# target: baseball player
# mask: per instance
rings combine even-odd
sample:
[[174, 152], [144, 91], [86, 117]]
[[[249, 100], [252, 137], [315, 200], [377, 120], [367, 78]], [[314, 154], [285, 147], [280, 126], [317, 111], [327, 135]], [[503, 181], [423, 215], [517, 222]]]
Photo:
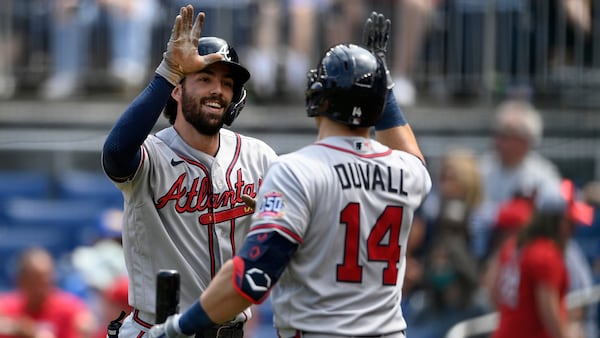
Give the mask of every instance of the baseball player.
[[[192, 305], [198, 294], [204, 290], [221, 266], [238, 251], [249, 228], [252, 209], [247, 207], [240, 198], [244, 194], [254, 197], [269, 165], [277, 157], [274, 150], [261, 141], [222, 128], [223, 124], [231, 125], [244, 105], [246, 94], [244, 86], [251, 74], [239, 64], [236, 52], [226, 41], [213, 37], [199, 37], [205, 13], [199, 13], [195, 20], [193, 6], [182, 7], [175, 21], [167, 49], [152, 81], [119, 118], [105, 141], [102, 160], [104, 170], [124, 195], [123, 243], [129, 279], [129, 302], [133, 309], [120, 328], [119, 337], [140, 337], [154, 324], [156, 276], [160, 269], [175, 269], [181, 275], [180, 306], [186, 308]], [[201, 337], [216, 337], [217, 330], [232, 337], [242, 337], [243, 324], [250, 316], [249, 309], [241, 309], [227, 325], [199, 331]], [[163, 110], [172, 125], [154, 134], [149, 134]]]
[[[379, 33], [390, 28], [380, 16], [374, 16], [378, 24], [371, 26], [376, 39], [368, 39], [370, 50], [353, 44], [339, 44], [328, 50], [315, 70], [310, 71], [306, 99], [307, 115], [315, 118], [318, 129], [318, 142], [281, 157], [269, 169], [256, 199], [256, 207], [250, 232], [243, 246], [234, 258], [225, 264], [200, 298], [182, 314], [175, 314], [149, 331], [149, 337], [185, 337], [202, 328], [226, 321], [252, 303], [261, 303], [270, 293], [274, 311], [274, 322], [280, 338], [303, 337], [314, 338], [362, 336], [404, 338], [406, 326], [400, 305], [402, 284], [405, 271], [405, 250], [414, 212], [431, 188], [431, 180], [415, 138], [387, 85], [386, 67], [382, 59], [371, 52], [379, 54], [381, 41], [387, 42], [387, 35]], [[370, 126], [375, 126], [377, 136], [396, 143], [398, 151], [370, 138]]]

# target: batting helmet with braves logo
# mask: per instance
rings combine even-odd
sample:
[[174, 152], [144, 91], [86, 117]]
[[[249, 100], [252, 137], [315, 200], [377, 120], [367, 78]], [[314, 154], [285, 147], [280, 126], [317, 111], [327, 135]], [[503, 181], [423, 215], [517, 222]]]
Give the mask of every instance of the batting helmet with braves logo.
[[[244, 84], [250, 79], [250, 74], [248, 70], [240, 64], [238, 56], [234, 48], [229, 45], [226, 40], [216, 37], [203, 37], [199, 39], [198, 48], [199, 55], [205, 55], [213, 53], [218, 53], [223, 55], [224, 59], [218, 62], [224, 63], [228, 65], [232, 72], [234, 80], [234, 88], [232, 102], [225, 113], [224, 122], [227, 125], [231, 125], [245, 105], [247, 93]], [[177, 109], [177, 103], [171, 96], [165, 106], [164, 113], [172, 125], [175, 120]]]
[[306, 108], [308, 116], [323, 115], [333, 120], [350, 126], [367, 127], [375, 125], [381, 116], [385, 105], [387, 93], [385, 67], [381, 59], [362, 47], [352, 44], [339, 44], [329, 49], [323, 57], [318, 68], [308, 71], [308, 83], [306, 93]]

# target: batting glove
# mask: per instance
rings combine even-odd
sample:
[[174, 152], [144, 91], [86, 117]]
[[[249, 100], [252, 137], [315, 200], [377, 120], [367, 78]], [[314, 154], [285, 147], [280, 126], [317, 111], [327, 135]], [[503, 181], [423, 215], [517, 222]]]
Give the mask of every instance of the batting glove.
[[391, 89], [394, 85], [391, 75], [387, 66], [386, 57], [387, 47], [391, 25], [391, 21], [385, 18], [383, 14], [379, 14], [376, 12], [372, 12], [371, 16], [366, 20], [363, 31], [363, 44], [374, 54], [381, 58], [384, 63], [387, 80], [387, 88]]
[[148, 332], [148, 338], [186, 338], [191, 336], [182, 335], [179, 331], [178, 321], [179, 321], [180, 314], [174, 314], [176, 315], [169, 316], [166, 320], [164, 324], [154, 325]]
[[163, 58], [155, 72], [168, 80], [172, 85], [177, 85], [183, 78], [187, 74], [199, 71], [209, 64], [223, 59], [222, 55], [215, 53], [202, 56], [198, 54], [198, 42], [201, 35], [201, 29], [206, 15], [202, 12], [198, 13], [194, 22], [194, 10], [192, 5], [188, 5], [180, 8], [180, 13], [176, 18], [166, 50], [163, 54]]

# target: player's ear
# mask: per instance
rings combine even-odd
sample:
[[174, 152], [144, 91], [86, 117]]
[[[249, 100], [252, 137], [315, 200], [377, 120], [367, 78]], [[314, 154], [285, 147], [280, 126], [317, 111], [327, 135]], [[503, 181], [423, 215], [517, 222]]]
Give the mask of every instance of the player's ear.
[[171, 97], [176, 101], [179, 103], [181, 101], [182, 91], [182, 84], [180, 83], [172, 90]]

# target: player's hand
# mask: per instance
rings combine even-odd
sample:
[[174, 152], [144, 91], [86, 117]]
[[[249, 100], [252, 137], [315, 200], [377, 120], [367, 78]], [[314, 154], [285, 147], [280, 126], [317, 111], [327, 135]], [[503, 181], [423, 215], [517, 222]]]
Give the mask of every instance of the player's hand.
[[176, 17], [166, 51], [164, 52], [162, 61], [156, 70], [156, 73], [162, 76], [172, 84], [177, 85], [185, 75], [199, 71], [211, 63], [222, 60], [223, 56], [217, 53], [202, 55], [198, 55], [198, 42], [200, 38], [205, 16], [203, 12], [198, 13], [194, 21], [194, 9], [192, 5], [188, 5], [180, 8], [180, 14]]
[[391, 25], [391, 21], [382, 14], [376, 12], [372, 12], [370, 17], [366, 21], [363, 30], [363, 45], [374, 54], [381, 58], [384, 63], [387, 77], [387, 88], [391, 89], [394, 85], [391, 75], [387, 66], [386, 57], [387, 47]]
[[255, 199], [254, 199], [248, 195], [242, 195], [241, 197], [243, 201], [246, 205], [246, 206], [251, 208], [253, 211], [255, 208], [256, 203]]
[[166, 320], [164, 324], [154, 325], [148, 332], [148, 338], [185, 338], [189, 337], [178, 332], [175, 326], [179, 320], [180, 314], [174, 314], [176, 315], [169, 316]]

